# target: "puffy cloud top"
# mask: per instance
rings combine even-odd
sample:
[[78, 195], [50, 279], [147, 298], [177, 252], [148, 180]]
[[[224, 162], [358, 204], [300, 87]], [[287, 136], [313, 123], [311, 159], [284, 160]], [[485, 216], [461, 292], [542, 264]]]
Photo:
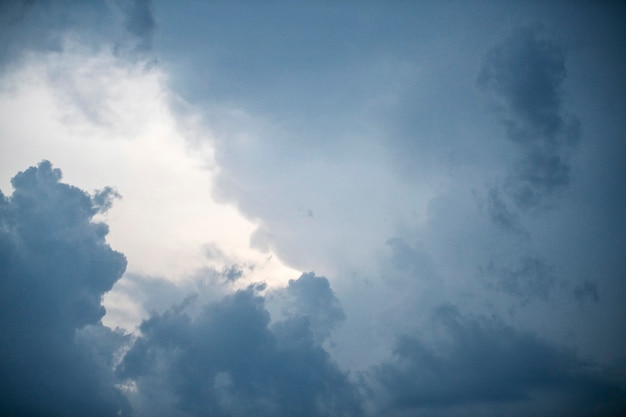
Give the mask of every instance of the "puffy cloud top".
[[0, 193], [0, 317], [2, 324], [0, 366], [2, 398], [0, 402], [0, 415], [114, 415], [128, 408], [126, 401], [110, 382], [111, 368], [105, 366], [112, 351], [95, 352], [78, 341], [90, 339], [80, 333], [89, 325], [99, 338], [115, 338], [114, 333], [102, 327], [99, 320], [106, 314], [100, 298], [121, 276], [126, 266], [125, 257], [109, 247], [105, 240], [108, 229], [106, 225], [92, 221], [94, 215], [108, 207], [112, 191], [107, 189], [92, 196], [77, 188], [60, 182], [62, 173], [46, 160], [16, 175], [12, 180], [14, 191], [9, 198]]
[[[258, 293], [264, 286], [250, 286], [203, 308], [200, 314], [194, 317], [182, 308], [173, 308], [162, 314], [153, 315], [140, 326], [141, 334], [118, 368], [118, 374], [134, 383], [137, 389], [131, 400], [141, 414], [177, 415], [266, 416], [355, 416], [361, 414], [357, 390], [346, 374], [339, 370], [325, 350], [314, 339], [315, 324], [317, 320], [301, 315], [292, 315], [270, 326], [270, 316], [265, 307], [265, 298]], [[328, 299], [324, 284], [329, 285], [325, 279], [306, 274], [291, 283], [289, 288], [299, 288], [319, 284], [323, 291], [307, 295], [313, 304], [324, 305]], [[337, 314], [332, 306], [327, 312], [324, 306], [322, 315]]]

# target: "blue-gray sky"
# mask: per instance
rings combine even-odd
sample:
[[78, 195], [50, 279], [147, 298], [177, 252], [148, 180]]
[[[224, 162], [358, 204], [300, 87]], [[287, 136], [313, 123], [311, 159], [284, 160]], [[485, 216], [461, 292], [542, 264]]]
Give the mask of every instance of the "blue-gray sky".
[[0, 281], [1, 289], [0, 414], [20, 416], [128, 415], [133, 416], [555, 416], [617, 416], [626, 413], [626, 109], [626, 7], [616, 2], [332, 2], [70, 1], [13, 1], [0, 2]]

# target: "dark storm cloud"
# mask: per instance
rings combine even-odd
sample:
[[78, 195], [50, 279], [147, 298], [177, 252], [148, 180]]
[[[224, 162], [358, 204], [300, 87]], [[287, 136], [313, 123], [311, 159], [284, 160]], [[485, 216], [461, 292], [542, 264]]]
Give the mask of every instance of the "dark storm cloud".
[[118, 368], [119, 375], [135, 382], [138, 392], [134, 402], [139, 412], [147, 415], [158, 410], [161, 415], [186, 413], [190, 415], [253, 416], [326, 416], [359, 415], [360, 409], [357, 392], [347, 376], [334, 365], [328, 354], [315, 339], [315, 316], [320, 316], [320, 311], [330, 307], [330, 311], [321, 315], [322, 321], [339, 315], [335, 298], [330, 298], [326, 280], [306, 273], [299, 280], [291, 281], [288, 292], [303, 301], [303, 310], [309, 314], [296, 314], [271, 325], [264, 297], [257, 292], [264, 287], [252, 286], [239, 291], [205, 307], [198, 316], [193, 317], [182, 308], [169, 310], [162, 314], [154, 315], [140, 325], [141, 334]]
[[227, 280], [233, 282], [239, 279], [243, 275], [243, 271], [235, 265], [233, 265], [227, 268], [224, 268], [224, 275]]
[[288, 313], [291, 317], [298, 316], [305, 318], [316, 341], [320, 342], [327, 338], [332, 330], [345, 318], [344, 313], [339, 301], [335, 296], [326, 277], [317, 277], [312, 271], [301, 275], [297, 280], [290, 280], [286, 292], [291, 298], [291, 302], [288, 308]]
[[480, 88], [491, 93], [498, 99], [503, 124], [506, 128], [507, 137], [517, 145], [522, 153], [521, 158], [511, 174], [510, 181], [505, 186], [519, 209], [537, 206], [544, 196], [550, 195], [566, 187], [570, 180], [570, 166], [567, 160], [567, 153], [578, 142], [580, 128], [577, 118], [566, 116], [563, 107], [564, 96], [563, 85], [566, 77], [565, 52], [561, 47], [542, 37], [537, 30], [527, 28], [518, 31], [501, 44], [490, 50], [485, 57], [477, 81]]
[[405, 240], [401, 238], [395, 237], [387, 240], [387, 244], [392, 250], [391, 262], [394, 269], [402, 272], [415, 279], [426, 280], [431, 280], [439, 278], [435, 266], [429, 256], [423, 251], [413, 247]]
[[[125, 256], [111, 249], [105, 241], [108, 229], [105, 224], [92, 222], [93, 216], [109, 206], [108, 198], [113, 195], [109, 189], [92, 197], [78, 188], [60, 182], [61, 172], [45, 160], [38, 165], [19, 173], [11, 180], [15, 191], [8, 198], [0, 193], [0, 319], [2, 323], [0, 361], [0, 414], [18, 416], [59, 415], [76, 416], [85, 415], [112, 416], [129, 408], [127, 402], [114, 387], [111, 367], [112, 353], [125, 337], [102, 326], [100, 322], [105, 313], [101, 298], [121, 276], [126, 266]], [[97, 340], [97, 346], [87, 342]]]
[[[33, 0], [9, 0], [0, 2], [0, 47], [0, 64], [4, 66], [7, 62], [19, 55], [24, 49], [45, 50], [60, 50], [60, 41], [58, 37], [60, 22], [52, 16], [52, 11], [45, 10], [41, 2]], [[47, 16], [46, 24], [41, 24], [45, 20]]]
[[495, 289], [520, 298], [523, 302], [527, 302], [532, 299], [537, 298], [545, 300], [549, 298], [550, 293], [556, 282], [552, 269], [542, 258], [535, 256], [523, 256], [516, 264], [499, 267], [491, 263], [482, 272], [494, 280], [491, 283]]
[[561, 414], [606, 416], [617, 415], [626, 407], [623, 388], [589, 364], [579, 360], [570, 352], [554, 347], [531, 335], [517, 331], [496, 319], [463, 317], [454, 306], [442, 306], [434, 314], [434, 324], [442, 337], [437, 345], [431, 345], [419, 337], [409, 336], [399, 337], [394, 353], [394, 359], [378, 367], [374, 374], [384, 388], [388, 403], [385, 415], [414, 415], [419, 412], [441, 415], [447, 410], [465, 415], [524, 415], [525, 405], [530, 405], [531, 414], [539, 416]]
[[531, 29], [522, 29], [514, 34], [502, 44], [492, 49], [486, 56], [478, 80], [479, 86], [493, 92], [501, 97], [510, 112], [511, 119], [505, 119], [511, 138], [520, 142], [538, 140], [543, 137], [553, 139], [562, 128], [563, 122], [560, 114], [562, 102], [562, 83], [566, 76], [564, 51], [549, 41], [540, 38], [538, 33]]
[[125, 20], [124, 27], [128, 33], [134, 37], [136, 42], [136, 47], [140, 49], [150, 49], [152, 45], [152, 39], [157, 26], [153, 13], [153, 6], [151, 0], [120, 0], [115, 3], [123, 11]]
[[598, 286], [596, 282], [588, 281], [584, 281], [583, 283], [577, 286], [573, 290], [573, 294], [576, 299], [581, 304], [591, 301], [598, 303], [600, 299], [598, 292]]
[[[117, 194], [108, 187], [92, 196], [77, 188], [60, 182], [62, 173], [45, 161], [15, 176], [12, 181], [14, 191], [10, 198], [0, 194], [0, 306], [0, 319], [2, 324], [0, 366], [1, 385], [0, 414], [20, 416], [110, 416], [130, 413], [130, 402], [115, 386], [123, 386], [138, 415], [244, 415], [354, 416], [362, 414], [358, 389], [345, 373], [336, 366], [322, 344], [345, 315], [326, 278], [309, 273], [289, 282], [283, 292], [288, 301], [284, 316], [272, 323], [262, 295], [264, 284], [257, 284], [220, 298], [198, 309], [199, 296], [195, 292], [169, 309], [156, 312], [140, 326], [141, 333], [119, 364], [115, 360], [123, 346], [130, 342], [129, 336], [103, 326], [100, 321], [105, 312], [100, 299], [121, 276], [126, 266], [126, 258], [106, 245], [107, 225], [92, 222], [93, 216], [108, 209]], [[244, 274], [242, 268], [231, 266], [219, 271], [206, 271], [208, 280], [227, 286]]]
[[0, 65], [4, 65], [17, 58], [26, 51], [62, 51], [66, 34], [77, 35], [83, 43], [92, 46], [115, 44], [115, 50], [130, 59], [128, 52], [139, 52], [150, 48], [156, 27], [151, 0], [118, 0], [111, 2], [104, 0], [98, 0], [86, 2], [75, 0], [52, 1], [46, 0], [7, 0], [0, 3]]

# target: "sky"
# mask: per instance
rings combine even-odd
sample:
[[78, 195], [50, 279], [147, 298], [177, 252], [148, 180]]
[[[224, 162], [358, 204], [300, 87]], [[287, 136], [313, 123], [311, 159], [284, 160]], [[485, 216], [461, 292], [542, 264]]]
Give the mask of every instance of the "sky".
[[7, 0], [0, 2], [0, 387], [1, 416], [340, 416], [435, 417], [460, 416], [621, 416], [626, 414], [626, 222], [626, 6], [618, 2], [424, 1], [256, 2], [132, 0]]

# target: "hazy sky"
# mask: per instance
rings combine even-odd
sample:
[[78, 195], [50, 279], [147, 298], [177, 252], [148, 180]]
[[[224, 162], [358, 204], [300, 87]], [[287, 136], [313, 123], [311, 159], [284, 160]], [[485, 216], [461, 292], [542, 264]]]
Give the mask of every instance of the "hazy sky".
[[111, 0], [77, 1], [0, 1], [0, 392], [0, 414], [16, 416], [449, 416], [622, 416], [626, 411], [626, 8], [617, 2], [310, 2], [296, 1], [240, 2]]

